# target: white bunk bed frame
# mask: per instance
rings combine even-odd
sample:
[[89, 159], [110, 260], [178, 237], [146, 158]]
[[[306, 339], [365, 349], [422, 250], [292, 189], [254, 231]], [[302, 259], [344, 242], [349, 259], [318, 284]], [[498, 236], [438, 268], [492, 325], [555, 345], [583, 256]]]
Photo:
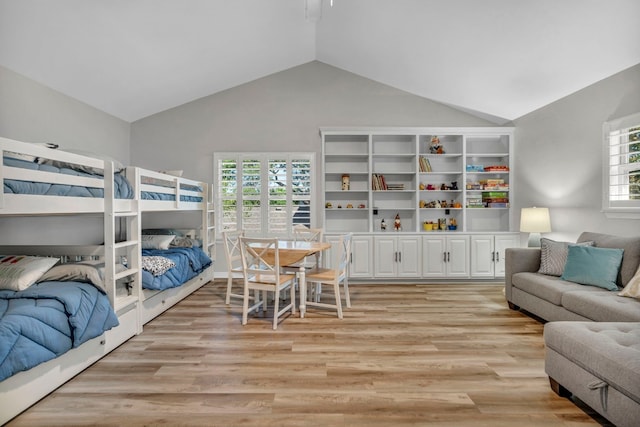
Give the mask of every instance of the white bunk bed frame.
[[[0, 382], [0, 425], [4, 424], [133, 336], [142, 332], [142, 325], [190, 294], [213, 278], [213, 266], [182, 286], [145, 297], [141, 289], [140, 256], [141, 211], [202, 211], [201, 237], [204, 249], [214, 259], [215, 229], [213, 218], [212, 185], [138, 168], [127, 168], [126, 176], [134, 188], [135, 199], [115, 199], [114, 194], [114, 166], [112, 162], [0, 137], [0, 153], [3, 157], [8, 152], [78, 164], [104, 170], [104, 179], [81, 177], [5, 166], [0, 158], [0, 179], [4, 188], [0, 192], [0, 216], [40, 216], [94, 214], [104, 215], [104, 244], [97, 246], [0, 246], [0, 253], [15, 253], [19, 249], [23, 254], [53, 256], [71, 260], [78, 257], [104, 258], [105, 264], [105, 284], [111, 304], [118, 317], [120, 325], [56, 358], [26, 371], [20, 372]], [[100, 198], [15, 194], [4, 194], [5, 179], [11, 179], [103, 188], [105, 197]], [[175, 201], [140, 200], [140, 191], [167, 192], [176, 194]], [[173, 188], [142, 183], [144, 176], [174, 183]], [[116, 263], [122, 255], [128, 258], [128, 269], [116, 274]], [[202, 202], [180, 202], [180, 194], [202, 196]], [[124, 240], [116, 241], [116, 221], [120, 221], [121, 231], [125, 233]], [[180, 184], [199, 186], [203, 191], [195, 192], [182, 189]], [[125, 289], [121, 283], [129, 277], [130, 287]]]
[[[202, 242], [202, 248], [211, 258], [215, 260], [215, 222], [213, 205], [212, 185], [207, 183], [170, 175], [135, 167], [126, 169], [127, 178], [134, 184], [134, 189], [141, 214], [147, 212], [178, 212], [201, 211], [201, 223], [194, 229], [177, 229], [192, 237], [199, 237]], [[154, 290], [142, 289], [141, 296], [141, 320], [143, 325], [147, 323], [195, 291], [214, 278], [214, 268], [212, 264], [197, 276], [180, 286], [160, 291]], [[174, 200], [143, 200], [140, 195], [142, 191], [148, 191], [167, 194], [174, 196]], [[197, 202], [181, 201], [181, 195], [199, 197], [203, 201]], [[163, 181], [165, 186], [160, 187], [150, 184], [144, 184], [150, 180]], [[184, 190], [185, 186], [200, 188], [200, 190]]]

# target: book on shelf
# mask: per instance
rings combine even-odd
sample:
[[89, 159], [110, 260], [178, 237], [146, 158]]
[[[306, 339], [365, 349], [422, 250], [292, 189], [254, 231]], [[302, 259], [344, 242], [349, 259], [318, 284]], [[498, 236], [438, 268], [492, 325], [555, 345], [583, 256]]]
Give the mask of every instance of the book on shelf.
[[387, 185], [385, 181], [384, 175], [380, 174], [374, 174], [376, 173], [372, 174], [372, 188], [374, 191], [387, 190]]
[[419, 158], [419, 162], [420, 172], [432, 172], [432, 169], [428, 158], [424, 156], [420, 156]]
[[386, 190], [403, 190], [405, 189], [404, 184], [400, 183], [390, 183], [386, 185]]

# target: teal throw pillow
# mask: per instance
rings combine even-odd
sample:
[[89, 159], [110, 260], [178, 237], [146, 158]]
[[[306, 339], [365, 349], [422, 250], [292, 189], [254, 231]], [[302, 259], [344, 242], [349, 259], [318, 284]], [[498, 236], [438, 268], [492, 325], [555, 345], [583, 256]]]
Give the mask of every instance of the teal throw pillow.
[[568, 250], [567, 259], [561, 279], [585, 285], [597, 286], [612, 291], [618, 290], [616, 282], [623, 256], [623, 249], [604, 248], [585, 246], [569, 245]]

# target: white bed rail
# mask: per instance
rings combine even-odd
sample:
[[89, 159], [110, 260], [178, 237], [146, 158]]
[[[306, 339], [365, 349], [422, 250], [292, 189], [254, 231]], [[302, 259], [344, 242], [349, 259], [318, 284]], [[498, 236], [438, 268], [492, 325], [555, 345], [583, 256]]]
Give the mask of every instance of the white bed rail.
[[[105, 262], [104, 284], [112, 306], [116, 312], [139, 301], [139, 291], [136, 287], [135, 275], [139, 272], [139, 265], [133, 265], [129, 261], [130, 256], [125, 247], [116, 249], [116, 260], [112, 267], [107, 261], [105, 246], [101, 245], [1, 245], [0, 254], [5, 255], [18, 255], [51, 257], [58, 258], [61, 263], [70, 263], [91, 260], [99, 260]], [[116, 273], [115, 263], [121, 264], [126, 262], [128, 268], [120, 272]], [[109, 276], [115, 279], [108, 280]]]
[[[200, 181], [185, 178], [137, 167], [126, 167], [126, 177], [134, 187], [135, 198], [139, 201], [141, 211], [162, 211], [185, 210], [199, 210], [204, 209], [207, 201], [207, 192], [208, 184]], [[167, 196], [171, 196], [172, 200], [142, 199], [142, 192], [156, 193]], [[185, 201], [181, 200], [181, 196], [187, 196], [198, 197], [202, 201]]]
[[[3, 160], [0, 164], [0, 180], [4, 186], [0, 194], [0, 215], [40, 215], [74, 213], [101, 213], [105, 211], [104, 199], [113, 197], [113, 187], [114, 171], [113, 162], [55, 149], [49, 148], [43, 144], [32, 144], [0, 137], [0, 150]], [[4, 193], [5, 180], [13, 180], [42, 183], [96, 188], [104, 190], [104, 198]], [[72, 164], [85, 169], [93, 169], [102, 171], [106, 179], [71, 175], [4, 165], [5, 156], [26, 160], [43, 159]], [[114, 204], [116, 210], [126, 210], [130, 209], [131, 200], [115, 199]]]

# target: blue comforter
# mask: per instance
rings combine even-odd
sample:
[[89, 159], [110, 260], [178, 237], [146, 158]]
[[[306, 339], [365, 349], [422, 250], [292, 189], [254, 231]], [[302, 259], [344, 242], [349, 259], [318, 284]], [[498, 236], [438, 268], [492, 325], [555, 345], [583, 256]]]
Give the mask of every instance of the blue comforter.
[[[100, 198], [104, 197], [104, 190], [101, 188], [95, 188], [67, 185], [4, 179], [4, 193], [64, 196], [81, 197], [95, 197]], [[9, 166], [28, 169], [86, 177], [102, 179], [103, 176], [68, 168], [60, 168], [55, 166], [6, 157], [3, 160], [5, 166]], [[134, 198], [133, 188], [124, 176], [117, 172], [114, 176], [114, 189], [115, 197], [121, 199], [130, 199]]]
[[108, 297], [91, 284], [76, 282], [42, 282], [22, 291], [0, 290], [0, 381], [20, 371], [26, 370], [54, 358], [118, 325], [118, 319], [109, 302]]
[[149, 272], [145, 270], [142, 271], [142, 285], [144, 289], [162, 290], [179, 286], [196, 276], [212, 264], [211, 258], [199, 247], [186, 248], [182, 247], [177, 247], [166, 250], [154, 249], [142, 249], [142, 256], [163, 256], [175, 262], [176, 266], [170, 269], [165, 273], [159, 276], [154, 276]]

